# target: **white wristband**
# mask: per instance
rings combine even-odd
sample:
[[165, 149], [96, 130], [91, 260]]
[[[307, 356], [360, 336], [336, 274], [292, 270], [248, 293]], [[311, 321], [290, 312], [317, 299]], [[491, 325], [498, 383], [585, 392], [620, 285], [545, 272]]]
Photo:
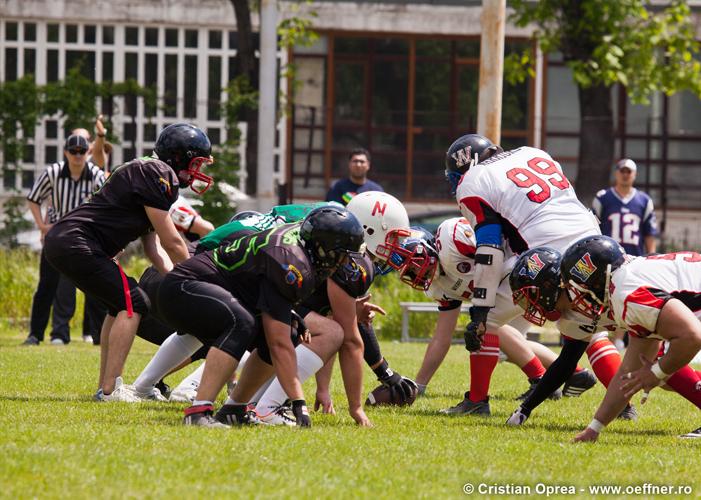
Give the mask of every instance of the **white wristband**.
[[605, 425], [596, 419], [593, 419], [591, 423], [587, 426], [596, 432], [599, 433], [605, 428]]
[[658, 379], [662, 381], [667, 379], [670, 375], [664, 372], [661, 368], [658, 360], [658, 362], [654, 363], [650, 368], [652, 372]]

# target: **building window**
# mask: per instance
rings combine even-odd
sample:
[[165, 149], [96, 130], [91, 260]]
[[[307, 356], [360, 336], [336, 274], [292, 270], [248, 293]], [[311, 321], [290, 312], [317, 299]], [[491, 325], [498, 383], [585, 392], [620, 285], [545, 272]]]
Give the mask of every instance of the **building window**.
[[78, 26], [76, 25], [67, 25], [65, 26], [66, 32], [65, 30], [66, 36], [66, 42], [69, 43], [77, 43], [78, 41]]
[[25, 22], [24, 25], [24, 40], [27, 41], [36, 41], [36, 24], [34, 23], [29, 23]]
[[18, 41], [18, 23], [14, 22], [5, 22], [5, 40], [12, 41]]
[[96, 26], [92, 25], [85, 25], [84, 28], [84, 43], [89, 44], [94, 44], [96, 41]]
[[135, 46], [139, 45], [139, 27], [129, 26], [125, 28], [125, 43], [128, 45]]

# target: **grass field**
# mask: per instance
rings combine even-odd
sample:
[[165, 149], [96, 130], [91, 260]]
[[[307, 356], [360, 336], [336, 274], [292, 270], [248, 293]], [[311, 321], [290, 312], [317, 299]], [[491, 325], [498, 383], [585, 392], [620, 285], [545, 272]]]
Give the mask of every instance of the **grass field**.
[[[150, 403], [134, 405], [92, 402], [99, 357], [98, 347], [77, 343], [65, 346], [18, 347], [24, 335], [18, 329], [0, 329], [0, 405], [3, 425], [0, 431], [0, 496], [11, 498], [46, 497], [84, 497], [117, 498], [186, 496], [313, 498], [383, 497], [396, 498], [464, 497], [463, 485], [470, 482], [476, 490], [501, 487], [491, 493], [514, 491], [516, 487], [530, 487], [533, 496], [546, 494], [536, 484], [574, 486], [577, 496], [592, 496], [588, 488], [593, 485], [620, 485], [625, 488], [647, 483], [691, 487], [691, 496], [701, 495], [699, 442], [682, 440], [675, 437], [700, 425], [697, 410], [676, 395], [658, 390], [641, 410], [638, 423], [617, 422], [609, 426], [597, 444], [570, 444], [572, 436], [589, 422], [604, 392], [600, 384], [580, 398], [545, 403], [522, 429], [508, 428], [503, 424], [516, 405], [513, 399], [526, 388], [525, 379], [514, 365], [498, 365], [492, 385], [492, 418], [439, 416], [435, 412], [460, 400], [466, 384], [465, 350], [455, 345], [431, 385], [427, 396], [408, 409], [368, 409], [375, 428], [357, 428], [348, 415], [338, 369], [332, 386], [338, 417], [313, 414], [314, 427], [309, 430], [264, 427], [226, 430], [187, 428], [181, 425], [183, 405]], [[405, 375], [414, 376], [425, 346], [385, 342], [381, 347], [394, 368]], [[138, 338], [127, 364], [125, 380], [132, 381], [156, 349]], [[308, 401], [313, 401], [314, 387], [310, 382], [304, 386]], [[376, 384], [368, 369], [365, 384], [368, 391]], [[168, 382], [176, 383], [183, 377], [174, 374]]]

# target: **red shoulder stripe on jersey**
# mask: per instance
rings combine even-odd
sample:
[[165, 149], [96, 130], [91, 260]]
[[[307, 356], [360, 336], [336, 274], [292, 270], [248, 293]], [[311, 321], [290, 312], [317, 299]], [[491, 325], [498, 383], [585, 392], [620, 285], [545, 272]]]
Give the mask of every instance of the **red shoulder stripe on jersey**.
[[622, 317], [625, 322], [627, 312], [628, 304], [632, 302], [632, 303], [661, 310], [664, 305], [671, 297], [668, 293], [658, 289], [643, 287], [637, 289], [626, 297], [624, 301], [624, 307]]
[[462, 198], [459, 202], [459, 204], [463, 205], [471, 212], [475, 215], [476, 224], [480, 224], [485, 220], [485, 216], [483, 206], [485, 206], [491, 209], [490, 205], [486, 201], [479, 197], [473, 196], [467, 196], [469, 197]]
[[459, 253], [465, 256], [474, 258], [476, 250], [474, 246], [467, 244], [457, 239], [457, 232], [459, 224], [455, 224], [454, 226], [452, 238], [455, 245]]

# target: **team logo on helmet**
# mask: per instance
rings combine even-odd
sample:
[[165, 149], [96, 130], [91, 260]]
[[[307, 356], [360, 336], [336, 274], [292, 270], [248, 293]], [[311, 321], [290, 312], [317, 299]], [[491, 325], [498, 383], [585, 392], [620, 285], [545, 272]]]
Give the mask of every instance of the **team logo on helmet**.
[[462, 167], [470, 164], [472, 160], [471, 155], [471, 145], [466, 147], [458, 150], [454, 152], [451, 156], [456, 163], [457, 167]]
[[526, 266], [521, 268], [519, 272], [520, 276], [527, 276], [531, 279], [535, 279], [539, 273], [544, 267], [545, 265], [540, 258], [535, 252], [534, 254], [530, 255], [526, 263]]
[[285, 280], [288, 285], [297, 285], [297, 289], [302, 287], [303, 279], [302, 273], [292, 264], [291, 264], [281, 266], [284, 269], [288, 271], [285, 277]]
[[593, 264], [590, 253], [587, 252], [575, 263], [570, 270], [571, 274], [576, 277], [580, 279], [582, 282], [586, 282], [593, 273], [597, 270], [597, 266]]

